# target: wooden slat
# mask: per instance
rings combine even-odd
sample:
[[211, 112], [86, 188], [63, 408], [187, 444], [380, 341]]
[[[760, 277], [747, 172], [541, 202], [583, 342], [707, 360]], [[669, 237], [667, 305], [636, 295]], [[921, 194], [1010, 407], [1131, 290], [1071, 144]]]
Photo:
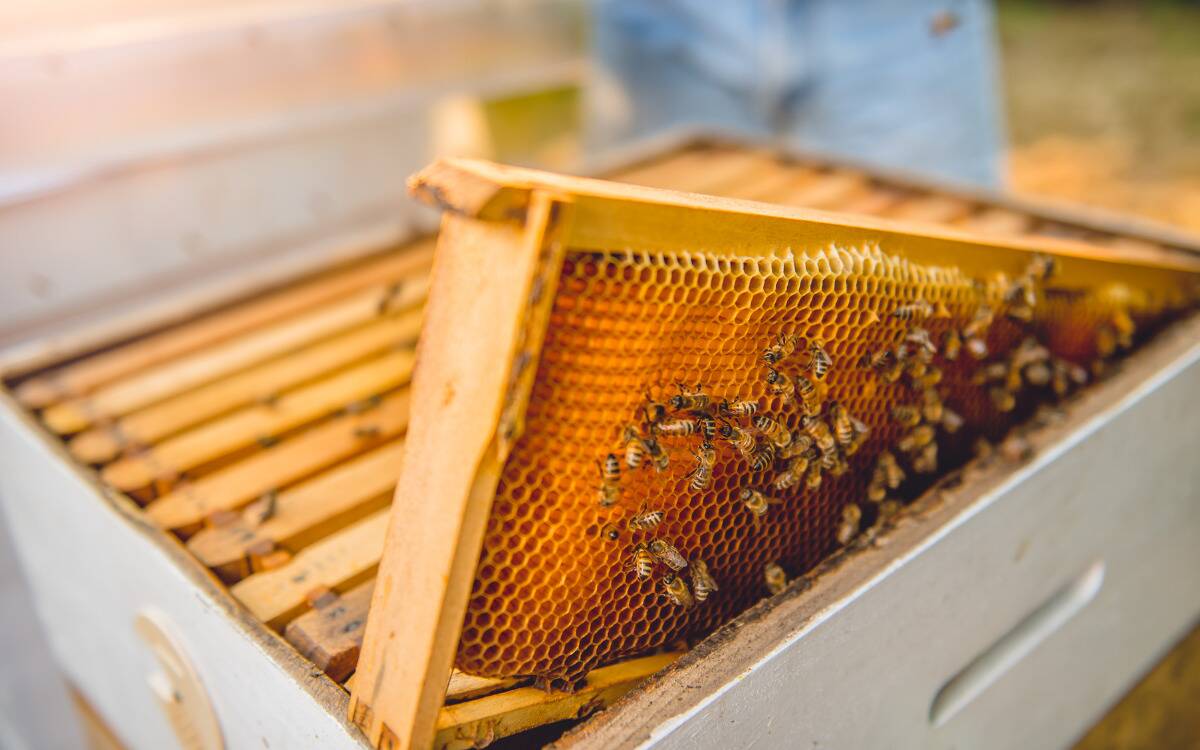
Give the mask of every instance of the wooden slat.
[[[448, 215], [443, 221], [439, 243], [452, 243], [454, 251], [439, 253], [420, 351], [424, 387], [429, 398], [413, 401], [413, 423], [404, 465], [421, 465], [420, 472], [402, 471], [391, 513], [393, 518], [358, 668], [361, 675], [351, 696], [349, 715], [375, 746], [427, 747], [433, 736], [482, 545], [484, 528], [507, 452], [517, 434], [540, 351], [540, 336], [547, 324], [565, 246], [552, 234], [571, 224], [572, 209], [541, 193], [531, 196], [525, 223], [485, 222]], [[453, 451], [430, 448], [454, 444]]]
[[370, 512], [390, 503], [403, 456], [403, 441], [395, 441], [354, 458], [280, 493], [272, 516], [257, 526], [239, 518], [228, 523], [203, 529], [187, 540], [188, 550], [205, 566], [222, 571], [226, 580], [246, 575], [243, 564], [251, 548], [280, 548], [293, 550], [310, 542], [353, 513]]
[[94, 464], [110, 461], [127, 446], [145, 446], [248, 403], [275, 399], [284, 391], [389, 348], [413, 343], [419, 333], [422, 310], [415, 309], [395, 317], [389, 316], [355, 330], [180, 395], [122, 417], [110, 426], [96, 427], [79, 434], [69, 442], [70, 451], [81, 461]]
[[342, 595], [331, 594], [313, 601], [313, 609], [288, 623], [283, 635], [298, 651], [334, 681], [341, 682], [352, 673], [357, 662], [374, 582], [371, 580], [354, 587]]
[[[214, 512], [236, 508], [268, 491], [278, 489], [403, 433], [408, 424], [409, 394], [406, 389], [384, 399], [378, 407], [368, 412], [336, 418], [193, 482], [184, 484], [148, 505], [146, 511], [147, 517], [164, 528], [185, 528], [201, 522]], [[360, 427], [372, 427], [378, 432], [368, 438], [357, 433]]]
[[967, 215], [954, 222], [958, 226], [968, 230], [986, 234], [1009, 235], [1017, 235], [1029, 233], [1034, 228], [1035, 220], [1028, 215], [1000, 208], [988, 208]]
[[725, 185], [717, 194], [724, 197], [762, 201], [774, 201], [776, 196], [798, 189], [802, 184], [810, 184], [819, 178], [821, 173], [817, 169], [795, 165], [788, 165], [773, 161], [763, 173], [750, 175], [738, 184]]
[[286, 565], [250, 576], [231, 587], [230, 591], [255, 617], [273, 627], [280, 627], [308, 607], [306, 596], [321, 589], [346, 590], [375, 572], [383, 549], [389, 514], [385, 508], [343, 529], [300, 551]]
[[[498, 678], [492, 678], [465, 674], [453, 669], [448, 683], [445, 698], [446, 703], [456, 702], [494, 693], [518, 683], [518, 679]], [[352, 691], [356, 676], [352, 675], [343, 684], [348, 691]]]
[[481, 698], [443, 707], [438, 718], [434, 748], [450, 750], [462, 750], [484, 746], [493, 739], [509, 736], [535, 727], [562, 720], [584, 717], [609, 705], [651, 675], [669, 665], [680, 656], [679, 651], [633, 659], [594, 670], [586, 676], [584, 688], [572, 693], [545, 691], [535, 687], [517, 688]]
[[248, 407], [170, 438], [139, 454], [118, 460], [104, 468], [101, 475], [104, 481], [123, 491], [130, 491], [147, 486], [157, 479], [174, 476], [264, 439], [277, 435], [334, 412], [347, 405], [406, 384], [410, 379], [415, 357], [413, 350], [403, 350], [378, 357], [283, 395], [276, 402]]
[[[372, 578], [341, 595], [320, 596], [313, 603], [314, 609], [297, 617], [288, 624], [284, 634], [286, 639], [332, 679], [339, 682], [346, 680], [347, 690], [351, 687], [350, 674], [356, 667], [372, 591], [375, 582]], [[514, 685], [518, 680], [469, 675], [453, 670], [447, 687], [445, 698], [449, 703], [488, 695]]]
[[617, 181], [665, 189], [695, 191], [702, 178], [698, 176], [713, 165], [732, 154], [733, 150], [720, 148], [698, 148], [688, 150], [660, 159], [656, 159], [644, 165], [620, 172], [612, 178]]
[[410, 307], [424, 301], [428, 284], [427, 274], [407, 278], [397, 293], [390, 284], [378, 285], [359, 291], [348, 297], [303, 313], [272, 326], [243, 334], [217, 345], [145, 369], [101, 388], [87, 397], [63, 402], [47, 409], [43, 414], [44, 423], [59, 434], [69, 434], [85, 429], [96, 422], [114, 418], [317, 341], [336, 333], [367, 322], [379, 316], [381, 303], [385, 299], [391, 300], [397, 310]]
[[428, 268], [434, 245], [433, 241], [421, 241], [343, 271], [271, 293], [255, 300], [220, 310], [189, 323], [176, 326], [26, 380], [16, 390], [18, 398], [29, 408], [42, 409], [64, 398], [78, 397], [115, 380], [212, 345], [231, 337], [364, 288], [400, 278]]
[[949, 223], [969, 215], [973, 207], [972, 203], [962, 199], [941, 195], [923, 195], [902, 201], [892, 208], [884, 212], [885, 216], [905, 220], [938, 223]]
[[785, 205], [828, 210], [838, 210], [837, 206], [846, 204], [868, 194], [870, 187], [868, 179], [859, 172], [842, 171], [820, 174], [817, 178], [803, 181], [801, 185], [781, 191], [771, 201]]

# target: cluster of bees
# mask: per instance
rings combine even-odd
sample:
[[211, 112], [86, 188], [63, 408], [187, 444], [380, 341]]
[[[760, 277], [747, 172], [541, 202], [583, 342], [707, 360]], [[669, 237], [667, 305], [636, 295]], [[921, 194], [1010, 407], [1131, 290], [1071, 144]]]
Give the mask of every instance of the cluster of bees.
[[[640, 424], [624, 427], [620, 448], [627, 470], [651, 467], [661, 473], [670, 466], [665, 441], [699, 437], [701, 442], [690, 449], [696, 463], [686, 477], [688, 488], [698, 492], [710, 487], [719, 445], [726, 445], [755, 472], [774, 470], [767, 484], [740, 488], [737, 496], [758, 527], [773, 507], [783, 503], [774, 493], [819, 489], [824, 475], [841, 476], [870, 433], [870, 428], [836, 401], [827, 401], [826, 377], [835, 364], [820, 340], [801, 341], [795, 334], [781, 333], [762, 353], [766, 391], [779, 398], [793, 414], [772, 416], [762, 412], [758, 401], [712, 397], [700, 386], [678, 385], [678, 393], [664, 405], [648, 397], [640, 410]], [[876, 457], [866, 492], [866, 502], [877, 506], [879, 523], [898, 511], [902, 503], [889, 497], [911, 473], [930, 474], [938, 471], [938, 430], [954, 435], [964, 424], [963, 417], [944, 403], [939, 387], [944, 375], [934, 358], [955, 362], [963, 353], [981, 363], [971, 382], [987, 389], [994, 407], [1003, 413], [1014, 409], [1023, 386], [1050, 387], [1060, 397], [1089, 379], [1086, 369], [1054, 355], [1029, 336], [1003, 359], [988, 362], [987, 336], [997, 313], [988, 303], [980, 303], [965, 326], [947, 329], [937, 345], [925, 321], [952, 316], [944, 305], [918, 300], [891, 310], [890, 317], [907, 325], [887, 347], [864, 353], [857, 366], [874, 372], [882, 383], [906, 385], [913, 398], [892, 408], [889, 416], [908, 431]], [[654, 536], [664, 513], [644, 507], [626, 521], [623, 529], [633, 535], [629, 566], [641, 578], [649, 579], [661, 568], [661, 593], [680, 607], [703, 601], [718, 588], [703, 560], [688, 561], [671, 542]], [[1036, 255], [1022, 274], [1004, 287], [1002, 314], [1021, 325], [1032, 322], [1040, 285], [1057, 271], [1055, 259]], [[1119, 313], [1097, 333], [1097, 351], [1103, 358], [1132, 343], [1133, 323], [1127, 314]], [[607, 455], [600, 467], [599, 505], [610, 508], [621, 500], [621, 462], [616, 451]], [[835, 538], [847, 546], [859, 533], [864, 504], [850, 503], [844, 508]], [[766, 565], [763, 578], [768, 590], [775, 594], [786, 586], [787, 575], [777, 562]], [[608, 523], [604, 532], [614, 541], [621, 539], [622, 529]], [[682, 577], [686, 568], [691, 584]]]

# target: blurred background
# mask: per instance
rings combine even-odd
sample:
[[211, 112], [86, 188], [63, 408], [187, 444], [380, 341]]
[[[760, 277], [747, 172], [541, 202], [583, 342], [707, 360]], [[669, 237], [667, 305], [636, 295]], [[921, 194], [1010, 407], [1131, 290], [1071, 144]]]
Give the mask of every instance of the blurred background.
[[[236, 287], [239, 279], [271, 267], [280, 277], [314, 259], [396, 240], [431, 221], [405, 198], [405, 177], [436, 156], [467, 155], [585, 173], [649, 142], [696, 129], [728, 133], [986, 189], [1007, 190], [1134, 214], [1200, 231], [1200, 4], [1194, 2], [763, 0], [741, 2], [594, 0], [5, 0], [0, 15], [0, 346], [14, 351], [51, 340], [96, 315], [133, 314], [168, 298]], [[73, 747], [79, 738], [60, 706], [67, 700], [30, 622], [28, 601], [0, 533], [0, 639], [12, 652], [0, 670], [0, 747]], [[1200, 737], [1197, 635], [1159, 670], [1130, 718], [1097, 730], [1094, 746], [1184, 746]], [[1139, 721], [1173, 734], [1171, 742], [1148, 742]]]

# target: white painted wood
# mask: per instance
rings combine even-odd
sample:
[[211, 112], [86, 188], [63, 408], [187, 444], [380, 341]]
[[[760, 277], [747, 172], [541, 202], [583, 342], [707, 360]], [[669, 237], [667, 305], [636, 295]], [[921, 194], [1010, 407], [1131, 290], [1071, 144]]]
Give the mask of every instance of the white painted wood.
[[339, 238], [374, 234], [393, 242], [419, 222], [430, 229], [433, 217], [406, 199], [405, 178], [431, 158], [430, 111], [444, 96], [513, 94], [578, 81], [584, 75], [577, 3], [559, 0], [515, 4], [498, 0], [359, 0], [352, 2], [279, 0], [223, 7], [142, 9], [142, 15], [90, 29], [55, 28], [47, 33], [0, 31], [0, 100], [19, 103], [0, 122], [0, 326], [0, 349], [42, 340], [104, 315], [122, 315], [204, 285], [227, 286], [259, 267], [340, 257], [326, 254]]
[[103, 498], [94, 485], [70, 466], [64, 452], [48, 441], [6, 394], [0, 397], [0, 495], [20, 559], [31, 585], [37, 611], [59, 666], [131, 749], [159, 750], [175, 746], [174, 734], [146, 679], [160, 667], [133, 627], [139, 610], [152, 606], [169, 621], [208, 692], [228, 748], [362, 748], [361, 735], [344, 721], [346, 694], [317, 671], [315, 677], [289, 646], [257, 625], [193, 562], [176, 542], [118, 508], [120, 501]]

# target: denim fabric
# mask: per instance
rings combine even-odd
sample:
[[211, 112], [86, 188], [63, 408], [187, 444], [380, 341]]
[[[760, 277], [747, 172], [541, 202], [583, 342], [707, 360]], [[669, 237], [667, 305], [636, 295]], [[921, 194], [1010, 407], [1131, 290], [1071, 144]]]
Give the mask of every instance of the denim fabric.
[[600, 86], [610, 88], [590, 117], [592, 146], [608, 146], [682, 126], [701, 126], [784, 140], [798, 147], [991, 187], [1000, 183], [1002, 146], [992, 10], [986, 0], [596, 0], [594, 32]]

